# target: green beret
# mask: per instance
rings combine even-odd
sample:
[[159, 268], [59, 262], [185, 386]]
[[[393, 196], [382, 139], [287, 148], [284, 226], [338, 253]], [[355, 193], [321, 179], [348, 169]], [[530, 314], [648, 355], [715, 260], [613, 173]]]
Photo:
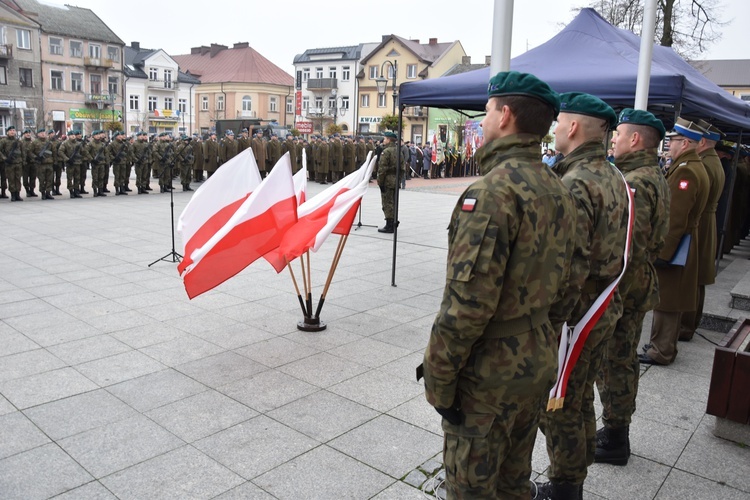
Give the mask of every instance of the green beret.
[[613, 109], [606, 103], [597, 97], [590, 94], [578, 92], [568, 92], [560, 95], [561, 103], [560, 112], [566, 113], [582, 114], [605, 120], [610, 128], [616, 127], [618, 120], [617, 116]]
[[38, 129], [36, 133], [38, 134], [41, 133], [46, 133], [46, 128], [41, 128], [39, 129]]
[[51, 134], [55, 133], [54, 129], [50, 129], [46, 132], [49, 134]]
[[16, 130], [15, 126], [12, 125], [6, 128], [6, 132], [13, 130]]
[[488, 87], [488, 97], [503, 96], [523, 96], [536, 98], [547, 104], [553, 108], [555, 115], [559, 114], [560, 108], [560, 97], [548, 84], [531, 74], [514, 71], [500, 72], [490, 79]]
[[625, 108], [621, 112], [618, 119], [618, 125], [623, 123], [628, 124], [649, 126], [655, 129], [659, 132], [660, 139], [664, 139], [666, 132], [666, 130], [662, 122], [651, 113], [647, 111], [629, 108]]
[[77, 129], [72, 132], [73, 135], [82, 135], [82, 131], [79, 129]]
[[23, 133], [23, 134], [30, 133], [31, 133], [31, 129], [28, 129], [28, 128], [24, 130]]
[[393, 139], [397, 139], [397, 135], [393, 132], [391, 131], [387, 131], [383, 133], [383, 136], [386, 137]]

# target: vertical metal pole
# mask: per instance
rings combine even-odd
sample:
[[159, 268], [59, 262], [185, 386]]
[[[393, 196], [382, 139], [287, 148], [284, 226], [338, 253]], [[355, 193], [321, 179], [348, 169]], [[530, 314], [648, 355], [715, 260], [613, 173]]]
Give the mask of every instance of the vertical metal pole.
[[715, 274], [718, 274], [720, 260], [723, 256], [723, 247], [729, 223], [730, 214], [732, 210], [732, 202], [733, 194], [736, 184], [737, 167], [740, 155], [742, 141], [743, 137], [742, 130], [740, 130], [736, 145], [736, 152], [732, 160], [731, 167], [731, 171], [730, 188], [728, 192], [727, 201], [722, 227], [720, 230], [720, 236], [718, 244], [715, 265]]
[[645, 2], [641, 38], [635, 100], [635, 109], [647, 110], [648, 100], [652, 58], [656, 17], [656, 8], [657, 0], [646, 0]]
[[501, 71], [508, 71], [510, 68], [510, 59], [512, 36], [512, 31], [514, 0], [495, 0], [494, 5], [494, 10], [492, 34], [492, 47], [490, 67], [490, 74], [493, 75]]
[[396, 187], [394, 197], [394, 218], [393, 225], [394, 229], [393, 238], [392, 274], [392, 286], [397, 286], [395, 282], [396, 262], [397, 245], [398, 225], [399, 202], [400, 180], [401, 158], [401, 147], [400, 143], [403, 111], [403, 107], [399, 105], [398, 132], [396, 141], [397, 155], [396, 182]]

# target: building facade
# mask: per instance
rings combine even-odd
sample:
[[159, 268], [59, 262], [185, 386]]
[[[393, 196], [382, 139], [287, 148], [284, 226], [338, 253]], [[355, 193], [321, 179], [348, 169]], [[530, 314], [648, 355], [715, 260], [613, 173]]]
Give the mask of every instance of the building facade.
[[715, 84], [721, 87], [731, 94], [745, 101], [750, 101], [750, 60], [694, 60], [689, 63]]
[[294, 78], [250, 47], [247, 42], [233, 44], [232, 48], [217, 44], [192, 48], [190, 54], [173, 56], [181, 69], [202, 82], [195, 89], [196, 116], [195, 125], [197, 132], [206, 133], [215, 130], [217, 120], [238, 119], [258, 120], [263, 123], [277, 123], [282, 126], [294, 126]]
[[191, 135], [196, 130], [195, 117], [196, 104], [195, 97], [200, 80], [181, 71], [176, 61], [162, 50], [142, 49], [139, 42], [132, 42], [130, 46], [125, 46], [125, 91], [124, 96], [126, 109], [125, 130], [130, 133], [145, 131], [151, 134], [165, 132]]
[[41, 75], [39, 82], [43, 89], [43, 102], [37, 125], [52, 128], [62, 133], [72, 128], [88, 133], [96, 129], [114, 128], [122, 123], [123, 113], [123, 54], [124, 44], [94, 12], [89, 9], [67, 6], [57, 6], [33, 0], [12, 0], [13, 4], [19, 6], [23, 15], [39, 24], [40, 28]]

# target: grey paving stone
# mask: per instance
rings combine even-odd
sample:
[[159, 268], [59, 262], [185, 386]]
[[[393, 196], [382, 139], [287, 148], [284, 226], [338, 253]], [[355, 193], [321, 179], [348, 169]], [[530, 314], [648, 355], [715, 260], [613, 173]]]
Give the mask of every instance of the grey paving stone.
[[683, 500], [688, 498], [705, 499], [746, 500], [748, 497], [748, 492], [739, 490], [708, 479], [673, 468], [655, 498], [657, 500]]
[[0, 357], [21, 353], [38, 349], [40, 346], [24, 335], [16, 331], [3, 323], [5, 327], [0, 331], [3, 341], [0, 345]]
[[67, 367], [0, 383], [0, 392], [19, 409], [24, 409], [96, 389], [95, 384], [72, 368]]
[[152, 322], [147, 324], [112, 333], [111, 336], [132, 347], [138, 349], [157, 344], [188, 336], [185, 332], [176, 328], [165, 324]]
[[587, 491], [612, 500], [631, 500], [635, 498], [653, 498], [656, 494], [670, 471], [669, 467], [631, 455], [627, 467], [619, 467], [602, 464], [595, 464], [588, 468], [588, 474], [584, 484]]
[[329, 353], [359, 364], [373, 368], [380, 366], [400, 358], [410, 353], [409, 350], [376, 340], [369, 338], [364, 338], [330, 350]]
[[710, 381], [710, 373], [703, 376], [699, 376], [671, 369], [657, 369], [663, 367], [652, 367], [644, 374], [640, 378], [639, 385], [639, 389], [650, 390], [665, 387], [670, 387], [670, 391], [682, 398], [700, 403], [700, 406], [704, 406], [708, 398], [708, 389]]
[[[391, 318], [371, 314], [362, 312], [364, 313], [357, 314], [334, 321], [336, 327], [344, 329], [361, 336], [367, 336], [390, 329], [400, 323]], [[361, 299], [366, 302], [368, 299], [364, 297]]]
[[410, 471], [410, 473], [402, 480], [406, 483], [416, 488], [420, 488], [427, 479], [427, 475], [421, 471], [417, 469]]
[[16, 408], [4, 397], [0, 393], [0, 415], [3, 415], [17, 411], [17, 408]]
[[215, 498], [215, 500], [272, 500], [276, 498], [263, 490], [251, 482], [247, 481], [243, 483], [243, 484], [224, 493]]
[[251, 479], [282, 464], [315, 447], [319, 443], [265, 416], [261, 415], [252, 419], [196, 442], [194, 446], [212, 458], [246, 479]]
[[382, 415], [329, 442], [330, 446], [395, 478], [400, 478], [442, 450], [442, 438], [423, 430], [386, 415]]
[[298, 378], [322, 388], [330, 387], [332, 385], [355, 376], [368, 370], [368, 368], [363, 366], [331, 355], [327, 353], [321, 353], [290, 363], [279, 368], [283, 372]]
[[296, 430], [321, 442], [325, 442], [352, 429], [377, 416], [378, 412], [359, 404], [326, 391], [321, 390], [298, 400], [269, 412], [268, 416]]
[[319, 352], [319, 350], [308, 346], [297, 343], [283, 337], [279, 337], [264, 341], [258, 342], [246, 347], [234, 350], [237, 353], [261, 363], [266, 366], [271, 367], [277, 367], [310, 356]]
[[329, 323], [326, 329], [320, 332], [305, 332], [300, 330], [287, 334], [283, 338], [314, 348], [321, 351], [324, 351], [356, 341], [364, 337], [339, 328], [334, 324]]
[[210, 499], [242, 483], [243, 479], [190, 446], [184, 446], [165, 454], [151, 459], [102, 479], [101, 482], [120, 499], [161, 499], [165, 500], [202, 499]]
[[240, 380], [219, 388], [219, 391], [236, 400], [260, 412], [266, 412], [291, 402], [319, 390], [317, 387], [275, 370], [268, 370], [249, 378]]
[[81, 433], [58, 441], [59, 445], [72, 457], [96, 478], [100, 478], [181, 446], [184, 442], [143, 416], [139, 415]]
[[421, 490], [408, 485], [400, 481], [396, 481], [390, 486], [382, 491], [371, 499], [375, 500], [424, 500], [425, 496]]
[[110, 492], [98, 481], [93, 481], [84, 485], [69, 491], [61, 495], [55, 497], [55, 500], [116, 500], [116, 497]]
[[150, 411], [146, 415], [183, 440], [189, 443], [227, 428], [257, 415], [255, 411], [213, 390], [209, 390]]
[[5, 458], [50, 442], [49, 438], [42, 433], [27, 417], [20, 412], [13, 412], [0, 417], [0, 459]]
[[424, 352], [429, 340], [430, 330], [425, 328], [419, 328], [410, 323], [375, 334], [370, 337], [370, 338], [384, 342], [407, 349], [411, 352]]
[[409, 381], [416, 381], [416, 368], [423, 362], [424, 354], [424, 350], [419, 350], [408, 355], [395, 360], [380, 367], [379, 370], [392, 374], [401, 379]]
[[230, 318], [224, 317], [218, 314], [203, 311], [198, 314], [194, 314], [189, 316], [182, 316], [170, 322], [170, 325], [189, 333], [195, 333], [224, 326], [233, 326], [236, 322]]
[[215, 388], [253, 375], [267, 369], [267, 367], [248, 358], [232, 352], [224, 352], [176, 366], [177, 370], [206, 385]]
[[227, 349], [235, 349], [273, 338], [276, 336], [266, 331], [257, 328], [252, 325], [238, 323], [233, 325], [217, 328], [210, 330], [198, 332], [194, 334], [197, 337]]
[[252, 480], [257, 484], [280, 499], [298, 499], [301, 491], [306, 498], [370, 498], [394, 481], [386, 475], [326, 446], [320, 446]]
[[662, 388], [639, 387], [637, 406], [637, 415], [642, 418], [651, 420], [690, 431], [695, 430], [705, 413], [705, 404], [697, 402], [675, 394], [671, 391], [667, 392]]
[[109, 386], [144, 375], [162, 370], [165, 366], [143, 353], [136, 351], [129, 351], [123, 353], [92, 361], [78, 365], [76, 369], [101, 387]]
[[124, 330], [149, 323], [150, 319], [147, 316], [135, 314], [131, 311], [126, 311], [90, 317], [85, 320], [103, 333], [110, 333]]
[[421, 393], [387, 412], [388, 415], [440, 436], [444, 435], [441, 424], [442, 418], [427, 401], [423, 393]]
[[72, 489], [89, 482], [93, 479], [87, 472], [55, 444], [48, 444], [13, 456], [0, 461], [0, 490], [4, 499], [23, 500], [45, 499]]
[[11, 318], [32, 315], [43, 315], [53, 311], [54, 308], [42, 300], [34, 297], [29, 299], [3, 303], [0, 303], [0, 316], [6, 319]]
[[76, 365], [90, 361], [99, 359], [132, 350], [132, 348], [108, 335], [100, 335], [89, 338], [70, 342], [49, 347], [48, 351], [64, 361], [69, 365]]
[[25, 410], [26, 416], [31, 420], [50, 437], [56, 440], [95, 428], [113, 422], [135, 416], [136, 412], [127, 405], [104, 390], [100, 389], [41, 405]]
[[141, 349], [142, 352], [155, 359], [167, 366], [174, 367], [178, 365], [213, 355], [223, 351], [221, 347], [215, 345], [193, 336], [189, 335], [162, 343], [149, 346]]
[[37, 349], [2, 357], [0, 365], [0, 382], [20, 378], [61, 368], [65, 366], [64, 362], [44, 349]]
[[137, 410], [143, 412], [171, 403], [207, 390], [206, 386], [170, 368], [153, 373], [108, 387], [106, 390]]
[[411, 381], [396, 378], [391, 374], [377, 370], [372, 370], [332, 386], [327, 390], [384, 413], [410, 400], [419, 394], [424, 394], [424, 386], [415, 380]]
[[646, 419], [639, 418], [637, 413], [632, 418], [630, 429], [631, 450], [633, 454], [665, 465], [674, 466], [694, 432]]

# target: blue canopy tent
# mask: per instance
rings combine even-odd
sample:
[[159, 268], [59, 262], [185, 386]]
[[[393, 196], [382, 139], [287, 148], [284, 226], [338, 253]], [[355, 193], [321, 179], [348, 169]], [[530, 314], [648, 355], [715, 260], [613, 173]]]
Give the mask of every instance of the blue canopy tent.
[[[556, 92], [580, 91], [596, 95], [617, 109], [634, 106], [640, 43], [640, 38], [631, 32], [612, 26], [595, 11], [587, 8], [582, 10], [576, 18], [554, 37], [542, 45], [511, 60], [511, 69], [534, 74], [551, 85]], [[706, 119], [725, 131], [750, 130], [750, 104], [732, 96], [704, 76], [668, 47], [654, 46], [649, 93], [649, 110], [660, 116], [668, 127], [673, 124], [675, 115]], [[487, 100], [487, 86], [490, 77], [489, 67], [461, 74], [416, 82], [403, 83], [400, 87], [400, 106], [423, 106], [466, 110], [483, 111]]]

